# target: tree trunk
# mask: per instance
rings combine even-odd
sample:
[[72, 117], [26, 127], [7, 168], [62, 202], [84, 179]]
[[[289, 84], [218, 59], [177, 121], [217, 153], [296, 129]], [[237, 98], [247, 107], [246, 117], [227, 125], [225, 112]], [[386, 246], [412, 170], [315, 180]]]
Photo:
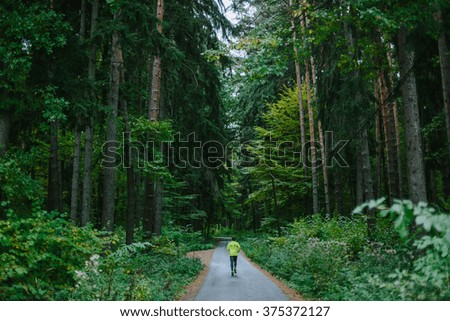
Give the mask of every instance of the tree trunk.
[[[400, 130], [398, 114], [398, 105], [395, 99], [392, 104], [392, 108], [394, 120], [395, 138], [396, 151], [397, 159], [398, 184], [398, 190], [400, 199], [403, 199], [403, 175], [401, 155], [401, 149]], [[394, 90], [395, 83], [394, 78], [394, 73], [392, 57], [392, 52], [388, 47], [387, 54], [389, 65], [389, 76], [391, 92]]]
[[319, 136], [321, 147], [322, 166], [324, 185], [325, 200], [327, 217], [328, 216], [329, 216], [331, 212], [330, 208], [329, 191], [329, 185], [327, 169], [326, 165], [326, 161], [325, 146], [324, 137], [321, 124], [321, 122], [319, 119], [318, 124]]
[[140, 172], [138, 169], [136, 172], [135, 170], [135, 212], [134, 219], [135, 227], [140, 227], [140, 225], [142, 221], [142, 195], [141, 188], [142, 184]]
[[382, 105], [381, 112], [383, 123], [384, 134], [386, 150], [387, 180], [388, 178], [388, 191], [389, 201], [391, 204], [393, 200], [398, 194], [396, 191], [396, 176], [395, 169], [396, 171], [395, 160], [395, 152], [394, 148], [393, 143], [392, 130], [393, 125], [391, 121], [392, 117], [388, 107], [387, 100], [388, 96], [386, 83], [383, 71], [379, 70], [378, 73], [378, 84], [380, 91], [380, 104]]
[[77, 126], [74, 132], [75, 140], [74, 150], [73, 167], [72, 175], [71, 198], [71, 207], [70, 211], [72, 220], [75, 225], [78, 219], [78, 189], [80, 173], [80, 165], [81, 143], [81, 133]]
[[148, 177], [145, 181], [144, 194], [145, 194], [144, 201], [144, 212], [142, 217], [143, 221], [143, 238], [147, 240], [150, 239], [153, 231], [154, 221], [154, 184]]
[[444, 195], [445, 199], [446, 198], [450, 197], [450, 168], [449, 170], [448, 166], [444, 166], [441, 171], [443, 179], [442, 187], [442, 191]]
[[126, 229], [126, 244], [130, 244], [134, 242], [134, 226], [135, 200], [135, 189], [134, 172], [132, 164], [131, 140], [127, 116], [126, 117], [126, 128], [127, 132], [125, 134], [125, 162], [127, 169], [127, 206]]
[[371, 167], [369, 151], [368, 139], [367, 128], [361, 133], [361, 157], [362, 163], [363, 181], [365, 201], [373, 200], [373, 186], [371, 172]]
[[[84, 162], [83, 182], [82, 203], [81, 226], [84, 226], [90, 222], [90, 215], [92, 195], [92, 179], [93, 145], [94, 134], [93, 119], [93, 115], [90, 114], [86, 124], [85, 131]], [[98, 0], [93, 0], [92, 4], [91, 17], [90, 37], [92, 42], [90, 49], [90, 53], [88, 65], [88, 81], [90, 86], [89, 97], [92, 103], [97, 102], [94, 83], [96, 78], [97, 47], [95, 41], [92, 41], [96, 30], [97, 21], [99, 8], [99, 4]]]
[[7, 145], [8, 145], [9, 135], [11, 125], [11, 121], [10, 114], [6, 111], [0, 110], [0, 157], [2, 157], [6, 151]]
[[[149, 117], [150, 121], [157, 121], [160, 113], [161, 93], [161, 78], [162, 70], [160, 53], [158, 52], [153, 61], [152, 78], [152, 84], [151, 101], [149, 113]], [[157, 178], [155, 182], [155, 195], [154, 218], [153, 232], [157, 235], [161, 235], [162, 225], [162, 217], [163, 195], [163, 183], [161, 178]], [[162, 26], [164, 15], [164, 0], [157, 0], [157, 19], [158, 17], [157, 30], [161, 35], [163, 31]]]
[[280, 216], [278, 207], [277, 196], [276, 188], [273, 175], [272, 172], [270, 172], [272, 188], [274, 205], [274, 210], [277, 228], [277, 233], [278, 237], [281, 237], [281, 229]]
[[405, 138], [406, 146], [408, 183], [410, 199], [415, 203], [422, 201], [427, 201], [424, 163], [421, 139], [418, 100], [416, 81], [413, 69], [414, 63], [414, 51], [408, 41], [408, 33], [403, 26], [398, 35], [398, 46], [400, 73], [402, 78], [406, 78], [402, 86], [402, 93], [404, 108], [404, 116]]
[[447, 134], [447, 138], [449, 158], [450, 160], [450, 64], [449, 53], [443, 21], [441, 11], [439, 10], [436, 15], [436, 18], [440, 31], [438, 42], [440, 65], [442, 84], [444, 105], [446, 120]]
[[[365, 201], [369, 201], [373, 199], [373, 188], [371, 172], [371, 167], [369, 151], [368, 138], [367, 129], [364, 129], [361, 135], [361, 151], [363, 179]], [[373, 240], [374, 236], [376, 220], [376, 215], [373, 209], [367, 212], [367, 221], [368, 235], [369, 239]]]
[[364, 202], [363, 183], [363, 172], [362, 159], [360, 151], [359, 150], [357, 154], [356, 165], [356, 205], [362, 204]]
[[[312, 181], [313, 197], [313, 212], [317, 213], [319, 209], [318, 206], [318, 195], [317, 178], [316, 157], [315, 140], [314, 117], [312, 105], [312, 99], [310, 79], [310, 71], [309, 62], [306, 57], [304, 61], [305, 67], [305, 81], [307, 93], [308, 110], [309, 126], [310, 141], [311, 159]], [[306, 25], [304, 20], [301, 20], [301, 25], [303, 32], [303, 40], [306, 48], [306, 40], [305, 36], [306, 30]]]
[[59, 162], [58, 129], [58, 124], [56, 121], [52, 121], [50, 125], [50, 156], [49, 160], [48, 183], [48, 202], [47, 207], [48, 211], [56, 210], [62, 212], [62, 193], [61, 170]]
[[[81, 132], [79, 128], [78, 121], [80, 119], [77, 119], [77, 123], [75, 127], [74, 134], [75, 143], [74, 144], [74, 152], [72, 172], [71, 200], [70, 210], [72, 222], [76, 225], [78, 218], [78, 192], [80, 173], [80, 165], [81, 143]], [[86, 19], [86, 0], [81, 0], [80, 17], [80, 30], [79, 35], [81, 45], [85, 41]]]
[[86, 0], [81, 0], [80, 15], [80, 32], [79, 36], [81, 41], [82, 41], [85, 39], [86, 21]]
[[[375, 191], [375, 197], [376, 199], [380, 198], [381, 194], [381, 172], [382, 166], [381, 137], [381, 127], [380, 116], [378, 113], [376, 116], [375, 128], [376, 150], [376, 168]], [[374, 95], [376, 103], [374, 108], [377, 110], [381, 100], [380, 101], [378, 87], [376, 82], [374, 82]]]
[[85, 142], [84, 161], [83, 184], [82, 203], [81, 226], [84, 226], [90, 222], [90, 214], [92, 194], [92, 169], [93, 147], [93, 129], [92, 118], [90, 121], [91, 123], [86, 126], [85, 133]]
[[344, 209], [343, 202], [342, 183], [342, 179], [340, 174], [338, 171], [334, 170], [334, 176], [333, 174], [334, 183], [335, 191], [334, 189], [335, 195], [335, 206], [338, 213], [343, 213]]
[[[295, 58], [295, 62], [294, 60], [295, 65], [296, 79], [297, 91], [298, 101], [299, 117], [299, 121], [301, 141], [302, 154], [301, 155], [302, 159], [302, 163], [305, 164], [306, 158], [306, 154], [305, 150], [306, 144], [305, 127], [304, 114], [303, 103], [302, 86], [300, 66], [299, 59], [299, 54], [297, 44], [298, 39], [297, 32], [297, 26], [296, 26], [293, 14], [292, 13], [291, 22], [291, 26], [293, 30], [293, 47]], [[293, 3], [292, 0], [290, 0], [289, 6], [292, 7]]]
[[[112, 144], [104, 152], [105, 157], [112, 159], [114, 158], [115, 152], [111, 150], [117, 148], [117, 122], [119, 99], [119, 89], [121, 77], [121, 72], [123, 61], [120, 35], [118, 31], [114, 31], [112, 36], [111, 51], [110, 82], [109, 102], [110, 110], [107, 117], [107, 129], [106, 140], [107, 144]], [[115, 164], [104, 167], [104, 189], [102, 225], [107, 231], [112, 231], [114, 225], [115, 203], [116, 173]], [[114, 20], [118, 20], [121, 10], [119, 9], [114, 16]]]

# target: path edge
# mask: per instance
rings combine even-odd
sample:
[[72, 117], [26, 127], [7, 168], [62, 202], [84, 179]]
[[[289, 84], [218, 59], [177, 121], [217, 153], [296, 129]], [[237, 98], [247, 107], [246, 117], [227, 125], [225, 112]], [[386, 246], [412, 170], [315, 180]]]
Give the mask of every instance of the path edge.
[[201, 260], [203, 264], [203, 268], [197, 277], [190, 284], [186, 286], [183, 292], [177, 300], [178, 301], [194, 301], [200, 290], [208, 273], [211, 260], [216, 248], [208, 250], [197, 251], [186, 253], [186, 257], [193, 258], [197, 258]]

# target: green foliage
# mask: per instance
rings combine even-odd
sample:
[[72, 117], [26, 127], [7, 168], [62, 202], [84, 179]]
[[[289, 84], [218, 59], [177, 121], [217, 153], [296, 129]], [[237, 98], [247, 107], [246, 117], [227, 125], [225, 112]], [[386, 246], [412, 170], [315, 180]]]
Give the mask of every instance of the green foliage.
[[[253, 189], [246, 200], [245, 204], [261, 203], [268, 199], [273, 199], [275, 188], [277, 195], [277, 202], [282, 213], [295, 213], [299, 211], [299, 201], [309, 193], [311, 187], [310, 180], [304, 169], [301, 157], [302, 151], [298, 117], [298, 96], [296, 87], [284, 89], [277, 102], [268, 105], [268, 111], [263, 115], [265, 126], [255, 128], [257, 139], [245, 146], [247, 153], [253, 160], [253, 164], [244, 167], [241, 171], [247, 178], [252, 180]], [[306, 97], [307, 93], [303, 92], [302, 97]], [[290, 218], [285, 214], [283, 219]]]
[[326, 220], [317, 215], [307, 219], [301, 219], [290, 225], [284, 236], [280, 238], [271, 237], [264, 240], [254, 239], [243, 245], [247, 254], [265, 267], [275, 275], [285, 280], [294, 288], [306, 296], [314, 298], [323, 298], [334, 292], [337, 285], [344, 277], [343, 273], [349, 266], [351, 257], [365, 245], [366, 231], [362, 220], [338, 219]]
[[[449, 272], [450, 262], [448, 252], [450, 244], [450, 215], [438, 212], [424, 203], [414, 205], [409, 201], [395, 201], [391, 207], [387, 207], [382, 200], [368, 202], [356, 208], [354, 212], [360, 212], [365, 208], [380, 209], [380, 216], [390, 216], [378, 221], [376, 237], [381, 236], [380, 240], [368, 243], [364, 218], [358, 217], [326, 220], [318, 216], [297, 221], [290, 226], [281, 238], [266, 237], [249, 239], [243, 245], [247, 254], [274, 274], [285, 280], [295, 289], [310, 298], [336, 300], [448, 300], [450, 296]], [[400, 242], [388, 230], [395, 230], [406, 242]]]
[[80, 228], [75, 227], [64, 215], [54, 212], [48, 213], [35, 206], [32, 215], [28, 218], [20, 218], [9, 209], [7, 219], [0, 222], [0, 292], [2, 300], [48, 300], [57, 298], [73, 284], [74, 273], [95, 250], [102, 247], [103, 242], [99, 237], [90, 227]]
[[[32, 201], [38, 199], [42, 194], [42, 190], [40, 184], [29, 175], [24, 169], [27, 155], [17, 153], [8, 153], [6, 157], [0, 158], [0, 195], [3, 195], [4, 199], [2, 201], [1, 207], [7, 207], [14, 210], [19, 213], [23, 213], [29, 210]], [[22, 191], [19, 194], [18, 191]]]
[[176, 248], [176, 252], [180, 255], [188, 252], [195, 251], [206, 250], [214, 248], [214, 244], [205, 240], [200, 231], [195, 232], [189, 227], [178, 227], [174, 226], [164, 230], [162, 234], [172, 241]]
[[65, 215], [54, 212], [48, 213], [36, 207], [29, 218], [20, 218], [12, 211], [8, 209], [8, 219], [0, 222], [0, 299], [7, 300], [171, 300], [179, 296], [182, 291], [196, 276], [203, 267], [199, 260], [183, 257], [186, 251], [211, 248], [210, 244], [205, 244], [199, 233], [191, 233], [186, 230], [174, 230], [152, 239], [152, 243], [137, 243], [118, 247], [123, 236], [121, 233], [111, 234], [97, 231], [88, 226], [81, 228], [73, 226]]
[[385, 217], [389, 215], [394, 221], [394, 227], [402, 239], [412, 242], [415, 256], [413, 262], [413, 269], [397, 269], [389, 275], [392, 282], [384, 286], [398, 291], [398, 295], [403, 299], [430, 300], [448, 299], [450, 295], [450, 285], [449, 281], [450, 267], [449, 249], [450, 245], [450, 215], [442, 213], [422, 202], [415, 204], [408, 200], [395, 200], [391, 207], [387, 207], [384, 203], [384, 198], [375, 202], [362, 204], [357, 210], [366, 207], [380, 209], [380, 216]]
[[83, 269], [75, 271], [76, 286], [69, 298], [74, 300], [173, 300], [181, 293], [182, 289], [192, 281], [203, 267], [198, 259], [190, 259], [173, 255], [173, 244], [167, 238], [156, 240], [157, 245], [146, 243], [136, 243], [122, 247], [111, 254], [103, 257], [97, 254], [93, 255], [86, 261]]
[[70, 28], [67, 22], [62, 21], [63, 16], [50, 8], [43, 2], [24, 3], [20, 1], [12, 1], [8, 0], [1, 3], [0, 8], [0, 28], [2, 31], [2, 36], [0, 39], [0, 63], [2, 67], [0, 71], [0, 88], [2, 88], [2, 92], [16, 93], [24, 92], [32, 67], [32, 58], [40, 52], [44, 52], [49, 55], [53, 52], [55, 48], [62, 47], [66, 42], [65, 34]]

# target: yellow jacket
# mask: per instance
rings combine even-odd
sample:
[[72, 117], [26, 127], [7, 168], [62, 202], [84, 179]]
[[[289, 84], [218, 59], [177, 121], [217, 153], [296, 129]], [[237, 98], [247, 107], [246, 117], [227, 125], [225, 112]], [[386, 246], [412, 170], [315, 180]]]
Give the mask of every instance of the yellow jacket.
[[234, 241], [230, 241], [227, 246], [227, 250], [229, 251], [231, 257], [232, 256], [237, 256], [241, 248], [238, 242]]

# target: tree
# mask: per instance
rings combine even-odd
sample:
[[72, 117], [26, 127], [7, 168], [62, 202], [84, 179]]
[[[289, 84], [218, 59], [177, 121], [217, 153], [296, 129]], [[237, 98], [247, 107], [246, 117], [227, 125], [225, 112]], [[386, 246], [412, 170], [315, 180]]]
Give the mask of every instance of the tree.
[[404, 111], [405, 132], [405, 136], [407, 160], [407, 165], [409, 195], [412, 201], [416, 203], [422, 201], [427, 201], [425, 176], [421, 138], [416, 81], [414, 74], [414, 60], [415, 54], [409, 39], [410, 34], [406, 27], [402, 27], [398, 34], [398, 50], [400, 70], [400, 74], [405, 80], [402, 86], [403, 107]]
[[[161, 76], [162, 72], [161, 65], [161, 57], [159, 51], [155, 56], [153, 60], [151, 94], [149, 116], [150, 121], [157, 121], [160, 116], [161, 102]], [[161, 178], [157, 178], [155, 184], [154, 190], [155, 194], [154, 217], [154, 221], [153, 232], [157, 235], [161, 235], [162, 223], [163, 190], [163, 183]], [[157, 26], [158, 33], [162, 35], [163, 31], [163, 27], [162, 27], [164, 15], [164, 0], [158, 0], [157, 5], [157, 17], [158, 21]]]
[[[93, 116], [92, 111], [89, 111], [86, 122], [85, 129], [84, 163], [82, 199], [82, 204], [81, 225], [83, 226], [90, 222], [92, 194], [93, 149], [94, 131]], [[97, 101], [95, 85], [96, 75], [97, 45], [94, 36], [97, 31], [97, 21], [99, 10], [99, 0], [93, 0], [91, 12], [90, 37], [91, 42], [90, 45], [90, 51], [88, 63], [88, 75], [89, 89], [88, 96], [91, 103], [94, 107]]]
[[[110, 85], [108, 101], [110, 109], [107, 118], [106, 149], [103, 153], [107, 159], [113, 159], [114, 161], [104, 167], [103, 207], [102, 226], [106, 228], [108, 231], [112, 231], [114, 227], [115, 203], [116, 175], [116, 171], [117, 161], [115, 157], [117, 147], [117, 122], [119, 102], [119, 87], [121, 82], [121, 78], [123, 65], [123, 60], [121, 42], [121, 36], [118, 30], [114, 30], [112, 36], [111, 48]], [[122, 10], [120, 7], [114, 14], [114, 20], [119, 21]]]
[[434, 18], [437, 22], [439, 30], [438, 44], [439, 52], [440, 65], [442, 85], [443, 98], [444, 104], [445, 115], [447, 130], [447, 138], [449, 157], [450, 159], [450, 63], [449, 52], [445, 30], [442, 16], [442, 12], [439, 8]]

